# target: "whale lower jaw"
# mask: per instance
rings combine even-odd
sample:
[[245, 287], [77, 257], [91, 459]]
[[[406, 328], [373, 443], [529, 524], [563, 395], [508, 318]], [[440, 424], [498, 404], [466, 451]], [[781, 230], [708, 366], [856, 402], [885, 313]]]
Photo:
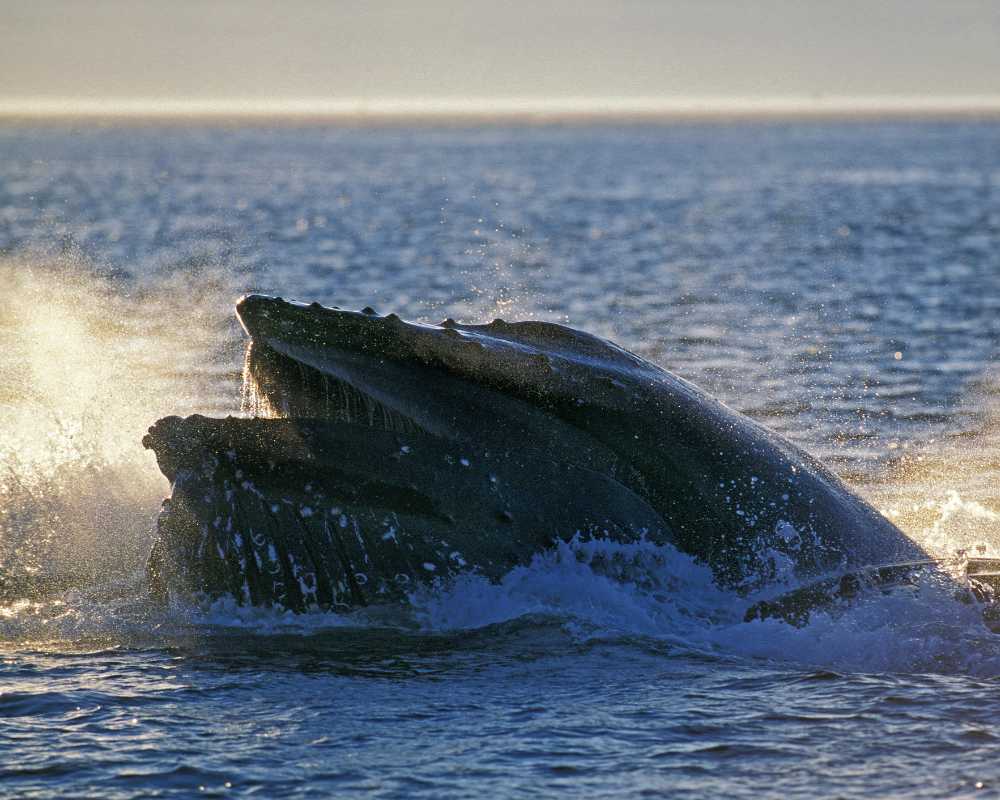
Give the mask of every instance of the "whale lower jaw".
[[159, 597], [172, 593], [230, 596], [242, 604], [302, 611], [312, 608], [342, 609], [401, 600], [420, 585], [449, 580], [470, 569], [494, 581], [559, 540], [594, 537], [665, 542], [670, 538], [663, 521], [645, 502], [615, 480], [580, 467], [552, 462], [531, 453], [490, 453], [416, 431], [388, 431], [327, 419], [212, 419], [196, 416], [160, 420], [143, 440], [174, 485], [158, 521], [158, 535], [148, 563], [150, 586]]

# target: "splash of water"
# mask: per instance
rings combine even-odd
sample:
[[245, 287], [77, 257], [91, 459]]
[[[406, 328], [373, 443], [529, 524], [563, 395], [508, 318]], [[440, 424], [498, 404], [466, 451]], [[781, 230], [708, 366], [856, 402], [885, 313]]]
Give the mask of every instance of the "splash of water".
[[129, 573], [143, 563], [154, 518], [165, 488], [152, 457], [138, 444], [147, 425], [163, 414], [212, 405], [217, 395], [233, 396], [231, 291], [208, 270], [176, 269], [145, 288], [101, 273], [78, 258], [47, 260], [25, 257], [0, 260], [0, 285], [4, 286], [0, 315], [0, 531], [0, 598], [38, 594]]
[[1000, 397], [1000, 380], [987, 375], [968, 394], [965, 414], [977, 423], [955, 433], [933, 436], [926, 441], [913, 443], [888, 469], [880, 483], [872, 487], [873, 500], [883, 513], [931, 553], [946, 558], [961, 550], [976, 554], [1000, 555]]

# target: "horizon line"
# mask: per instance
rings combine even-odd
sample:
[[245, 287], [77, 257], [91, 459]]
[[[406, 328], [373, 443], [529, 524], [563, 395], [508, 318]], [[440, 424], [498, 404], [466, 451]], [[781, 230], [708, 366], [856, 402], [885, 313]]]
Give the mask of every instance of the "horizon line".
[[243, 119], [372, 121], [402, 119], [567, 119], [783, 117], [957, 116], [1000, 115], [1000, 95], [878, 95], [856, 96], [805, 96], [733, 97], [719, 96], [693, 97], [514, 97], [310, 98], [63, 98], [56, 97], [0, 98], [0, 120], [91, 119]]

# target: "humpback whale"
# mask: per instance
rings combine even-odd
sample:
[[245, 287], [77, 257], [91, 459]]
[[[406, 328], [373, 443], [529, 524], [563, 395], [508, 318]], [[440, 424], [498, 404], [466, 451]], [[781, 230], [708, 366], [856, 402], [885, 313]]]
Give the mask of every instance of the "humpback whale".
[[[561, 539], [597, 537], [670, 544], [710, 567], [716, 584], [745, 594], [771, 585], [823, 583], [873, 564], [929, 563], [929, 555], [815, 459], [783, 437], [723, 404], [695, 385], [607, 340], [560, 324], [537, 321], [426, 325], [367, 309], [355, 311], [250, 294], [238, 302], [236, 312], [247, 335], [243, 396], [245, 417], [166, 417], [155, 424], [144, 439], [173, 488], [162, 510], [147, 570], [151, 587], [161, 597], [175, 591], [234, 597], [240, 603], [292, 609], [343, 608], [400, 600], [419, 585], [448, 580], [470, 570], [496, 580]], [[781, 603], [759, 606], [752, 616], [793, 618], [798, 612], [794, 593], [788, 610]]]

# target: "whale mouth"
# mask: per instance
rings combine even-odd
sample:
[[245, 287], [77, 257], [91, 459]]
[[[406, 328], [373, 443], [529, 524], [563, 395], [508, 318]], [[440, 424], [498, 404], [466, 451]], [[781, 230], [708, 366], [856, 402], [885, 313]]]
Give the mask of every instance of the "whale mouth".
[[556, 363], [567, 353], [557, 348], [563, 336], [576, 348], [600, 350], [600, 356], [628, 364], [632, 356], [598, 339], [547, 323], [506, 323], [498, 319], [486, 325], [460, 324], [448, 319], [437, 325], [405, 321], [395, 314], [380, 315], [368, 307], [359, 312], [250, 294], [237, 303], [237, 315], [249, 338], [244, 362], [241, 410], [246, 416], [289, 419], [321, 419], [383, 432], [422, 433], [483, 449], [534, 453], [622, 478], [627, 471], [622, 459], [581, 420], [581, 394], [590, 400], [620, 388], [610, 377], [593, 382], [574, 377], [566, 361]]
[[[388, 402], [361, 388], [364, 384], [356, 376], [372, 375], [378, 365], [379, 355], [370, 348], [373, 330], [386, 321], [369, 308], [360, 313], [315, 305], [309, 306], [261, 295], [246, 295], [236, 305], [237, 316], [249, 338], [245, 353], [240, 411], [254, 417], [323, 419], [385, 431], [410, 432], [423, 430], [415, 420]], [[388, 367], [383, 357], [381, 368]]]
[[406, 322], [393, 313], [383, 316], [368, 308], [359, 312], [250, 294], [237, 303], [237, 315], [249, 338], [244, 363], [241, 411], [253, 417], [296, 419], [320, 419], [381, 431], [401, 433], [420, 432], [452, 440], [494, 445], [501, 437], [480, 436], [480, 425], [470, 423], [487, 418], [514, 423], [505, 425], [503, 439], [513, 447], [532, 448], [532, 437], [524, 432], [523, 420], [532, 417], [535, 430], [551, 427], [551, 416], [511, 397], [502, 389], [477, 380], [473, 373], [487, 350], [490, 363], [502, 360], [507, 349], [507, 361], [519, 381], [524, 376], [522, 350], [498, 337], [447, 320], [439, 325]]
[[400, 433], [420, 432], [424, 429], [412, 418], [360, 389], [355, 385], [332, 372], [320, 369], [282, 354], [270, 346], [251, 339], [246, 348], [241, 396], [241, 411], [253, 417], [290, 419], [297, 418], [324, 419], [333, 422], [362, 426], [375, 430]]

